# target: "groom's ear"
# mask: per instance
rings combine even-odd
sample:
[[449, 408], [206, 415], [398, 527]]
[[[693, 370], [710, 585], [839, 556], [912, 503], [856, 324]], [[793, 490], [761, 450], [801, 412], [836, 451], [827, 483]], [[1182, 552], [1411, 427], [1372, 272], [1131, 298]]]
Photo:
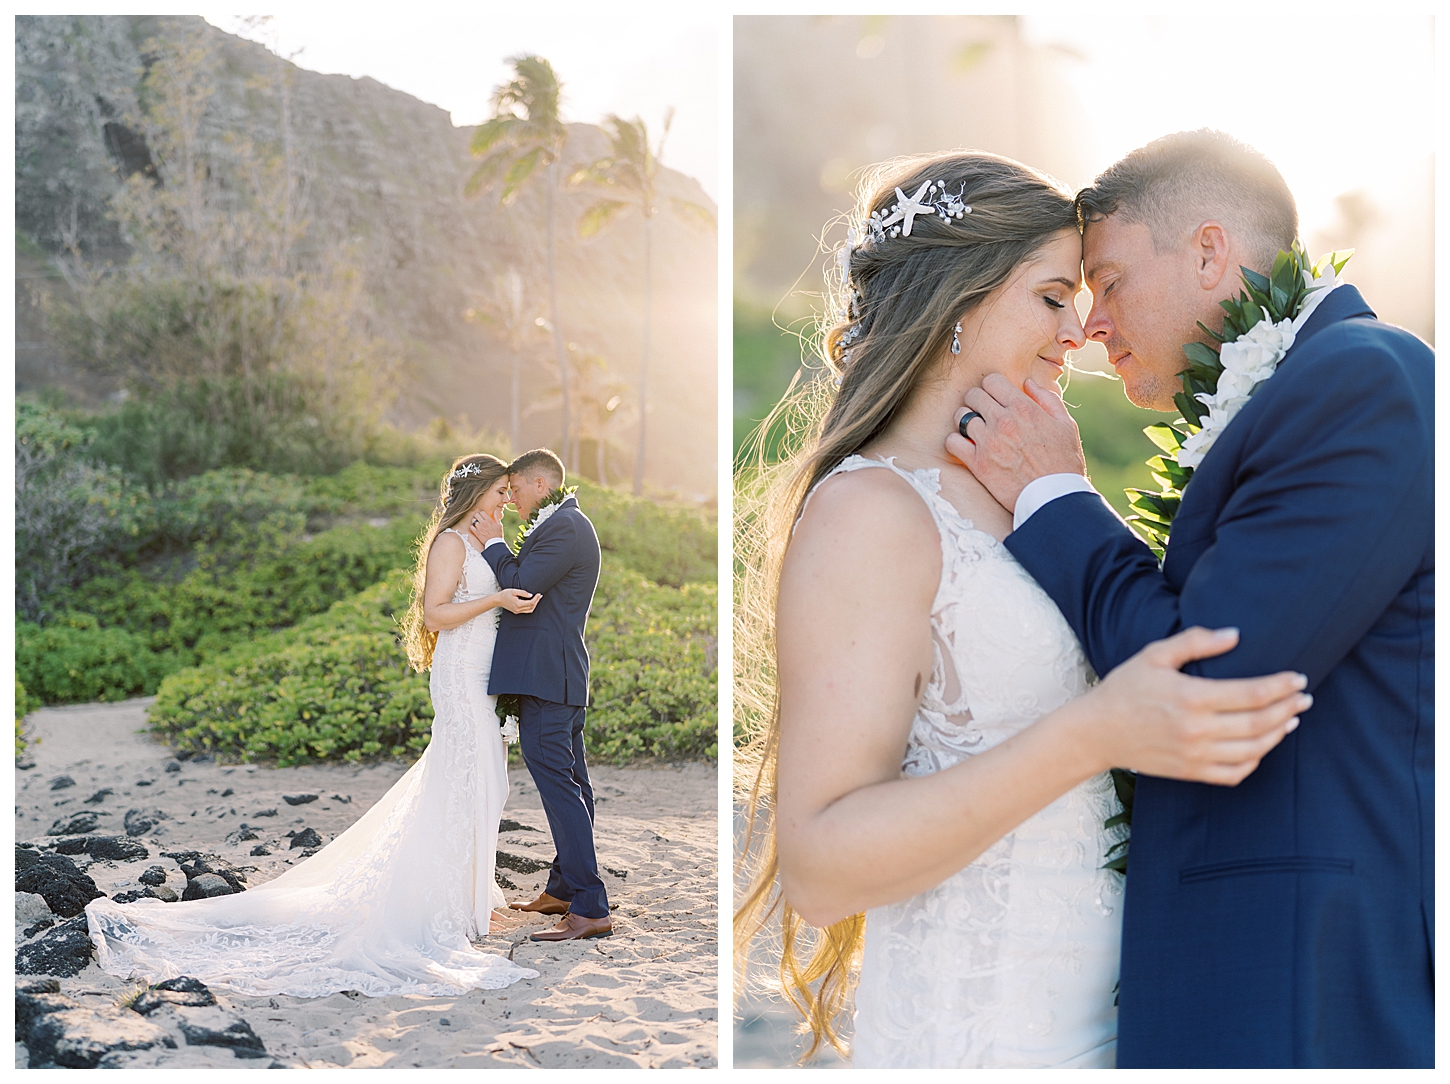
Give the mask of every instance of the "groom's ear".
[[1229, 233], [1223, 224], [1215, 220], [1207, 220], [1195, 228], [1191, 240], [1197, 277], [1201, 288], [1210, 292], [1216, 291], [1232, 267]]

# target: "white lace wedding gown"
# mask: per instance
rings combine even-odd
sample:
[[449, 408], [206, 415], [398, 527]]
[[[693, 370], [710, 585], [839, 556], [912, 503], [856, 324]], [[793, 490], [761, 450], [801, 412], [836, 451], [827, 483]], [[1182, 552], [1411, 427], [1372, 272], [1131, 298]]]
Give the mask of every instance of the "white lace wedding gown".
[[[1122, 889], [1120, 875], [1100, 869], [1106, 851], [1124, 832], [1102, 826], [1118, 809], [1108, 774], [1081, 784], [1020, 825], [960, 872], [921, 895], [869, 911], [856, 1007], [853, 1064], [857, 1067], [1114, 1067], [1116, 1041], [1115, 987], [1118, 979]], [[935, 773], [992, 747], [1083, 692], [1095, 679], [1077, 640], [1051, 600], [997, 539], [973, 527], [941, 496], [938, 470], [908, 472], [890, 464], [853, 455], [835, 469], [888, 468], [906, 480], [927, 503], [941, 536], [943, 568], [931, 615], [935, 654], [932, 677], [912, 726], [902, 768], [905, 777]]]
[[[487, 931], [491, 909], [505, 903], [494, 876], [498, 824], [508, 791], [505, 753], [493, 700], [486, 692], [499, 616], [492, 610], [438, 636], [429, 682], [435, 714], [430, 743], [418, 761], [369, 811], [322, 850], [270, 882], [237, 894], [175, 904], [147, 898], [126, 905], [100, 898], [85, 909], [101, 967], [113, 975], [156, 982], [184, 974], [247, 995], [321, 996], [350, 989], [374, 996], [393, 994], [458, 995], [471, 988], [497, 989], [539, 973], [472, 947], [468, 938]], [[490, 566], [465, 538], [465, 566], [452, 602], [474, 600], [499, 590]]]

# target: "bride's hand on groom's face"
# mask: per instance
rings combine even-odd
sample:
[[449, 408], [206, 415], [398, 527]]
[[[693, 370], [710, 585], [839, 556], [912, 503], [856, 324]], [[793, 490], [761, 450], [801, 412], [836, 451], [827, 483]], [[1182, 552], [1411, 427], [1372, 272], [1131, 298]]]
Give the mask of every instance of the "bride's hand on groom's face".
[[1086, 476], [1086, 466], [1077, 426], [1055, 389], [1044, 388], [1029, 380], [1025, 383], [1026, 393], [1001, 374], [988, 374], [980, 388], [973, 388], [964, 396], [965, 407], [956, 413], [957, 423], [974, 411], [965, 428], [965, 437], [957, 430], [946, 436], [946, 450], [962, 462], [1004, 508], [1013, 512], [1018, 497], [1030, 481], [1053, 474], [1072, 473]]
[[1114, 670], [1083, 699], [1099, 698], [1092, 715], [1108, 763], [1154, 776], [1233, 786], [1255, 771], [1261, 759], [1299, 725], [1299, 714], [1312, 705], [1312, 697], [1302, 691], [1308, 679], [1292, 671], [1251, 679], [1208, 679], [1180, 673], [1180, 668], [1191, 661], [1225, 653], [1238, 643], [1237, 630], [1211, 630], [1195, 627], [1148, 646]]

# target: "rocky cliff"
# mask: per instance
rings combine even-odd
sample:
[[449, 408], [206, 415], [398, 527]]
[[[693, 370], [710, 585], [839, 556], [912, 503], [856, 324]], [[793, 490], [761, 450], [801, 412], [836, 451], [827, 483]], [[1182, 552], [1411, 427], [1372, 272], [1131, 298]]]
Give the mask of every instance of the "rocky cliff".
[[[319, 244], [343, 242], [357, 252], [380, 328], [406, 368], [393, 419], [414, 425], [440, 415], [507, 432], [509, 424], [509, 383], [514, 355], [503, 337], [465, 316], [495, 292], [498, 275], [518, 271], [528, 312], [545, 312], [543, 191], [536, 182], [505, 208], [490, 194], [465, 199], [462, 188], [475, 163], [467, 151], [473, 129], [454, 127], [446, 111], [366, 78], [319, 74], [296, 68], [254, 43], [225, 34], [192, 17], [120, 16], [19, 16], [16, 33], [17, 389], [76, 381], [28, 304], [28, 287], [54, 273], [46, 266], [71, 228], [92, 259], [124, 264], [129, 252], [106, 208], [125, 175], [153, 167], [137, 123], [146, 40], [203, 25], [215, 52], [214, 91], [203, 124], [204, 137], [219, 147], [237, 137], [275, 146], [283, 133], [278, 75], [287, 78], [290, 137], [310, 172], [312, 232]], [[714, 493], [716, 453], [716, 233], [665, 211], [655, 220], [647, 481], [698, 497]], [[614, 375], [633, 390], [638, 375], [643, 313], [643, 228], [638, 214], [626, 214], [595, 238], [581, 241], [574, 227], [591, 196], [566, 189], [557, 196], [556, 256], [561, 322], [566, 340], [605, 358]], [[603, 131], [592, 125], [572, 124], [565, 156], [567, 168], [590, 161], [608, 150]], [[524, 416], [521, 444], [558, 444], [558, 410], [541, 410]], [[553, 378], [526, 345], [522, 403], [546, 399]], [[713, 206], [696, 181], [665, 170], [661, 195]], [[628, 475], [634, 439], [633, 425], [619, 429], [613, 468]]]

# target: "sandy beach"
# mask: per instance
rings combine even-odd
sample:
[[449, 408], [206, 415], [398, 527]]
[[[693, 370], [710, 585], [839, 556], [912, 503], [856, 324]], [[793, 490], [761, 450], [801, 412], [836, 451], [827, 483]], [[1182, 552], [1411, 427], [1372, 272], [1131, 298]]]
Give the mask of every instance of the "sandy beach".
[[[242, 1060], [224, 1048], [184, 1045], [129, 1054], [128, 1066], [433, 1068], [479, 1067], [626, 1068], [715, 1066], [718, 1052], [716, 774], [712, 765], [692, 763], [673, 767], [625, 768], [590, 766], [597, 799], [596, 845], [614, 910], [614, 935], [606, 939], [550, 945], [528, 941], [527, 934], [553, 921], [540, 918], [477, 943], [541, 973], [501, 991], [477, 991], [457, 997], [335, 995], [321, 999], [251, 998], [216, 989], [217, 1000], [249, 1023], [271, 1057]], [[166, 887], [181, 892], [187, 879], [166, 850], [213, 853], [243, 869], [252, 888], [304, 859], [286, 834], [313, 829], [325, 844], [357, 819], [407, 768], [397, 763], [276, 768], [176, 759], [144, 730], [147, 699], [121, 703], [44, 709], [27, 719], [29, 746], [16, 779], [16, 841], [52, 846], [60, 837], [46, 834], [60, 818], [97, 813], [91, 834], [124, 836], [128, 810], [156, 810], [164, 817], [139, 837], [150, 857], [128, 861], [74, 859], [107, 895], [144, 888], [137, 877], [154, 865], [167, 871]], [[541, 888], [553, 851], [542, 807], [514, 748], [510, 777], [512, 789], [501, 834], [499, 872], [509, 899], [532, 898]], [[61, 994], [99, 1009], [137, 985], [105, 974], [93, 962], [77, 975], [59, 979]], [[28, 1065], [28, 1049], [17, 1042], [17, 1067]], [[35, 919], [16, 923], [17, 946]], [[259, 842], [273, 853], [252, 857]], [[296, 805], [286, 799], [317, 795]]]

